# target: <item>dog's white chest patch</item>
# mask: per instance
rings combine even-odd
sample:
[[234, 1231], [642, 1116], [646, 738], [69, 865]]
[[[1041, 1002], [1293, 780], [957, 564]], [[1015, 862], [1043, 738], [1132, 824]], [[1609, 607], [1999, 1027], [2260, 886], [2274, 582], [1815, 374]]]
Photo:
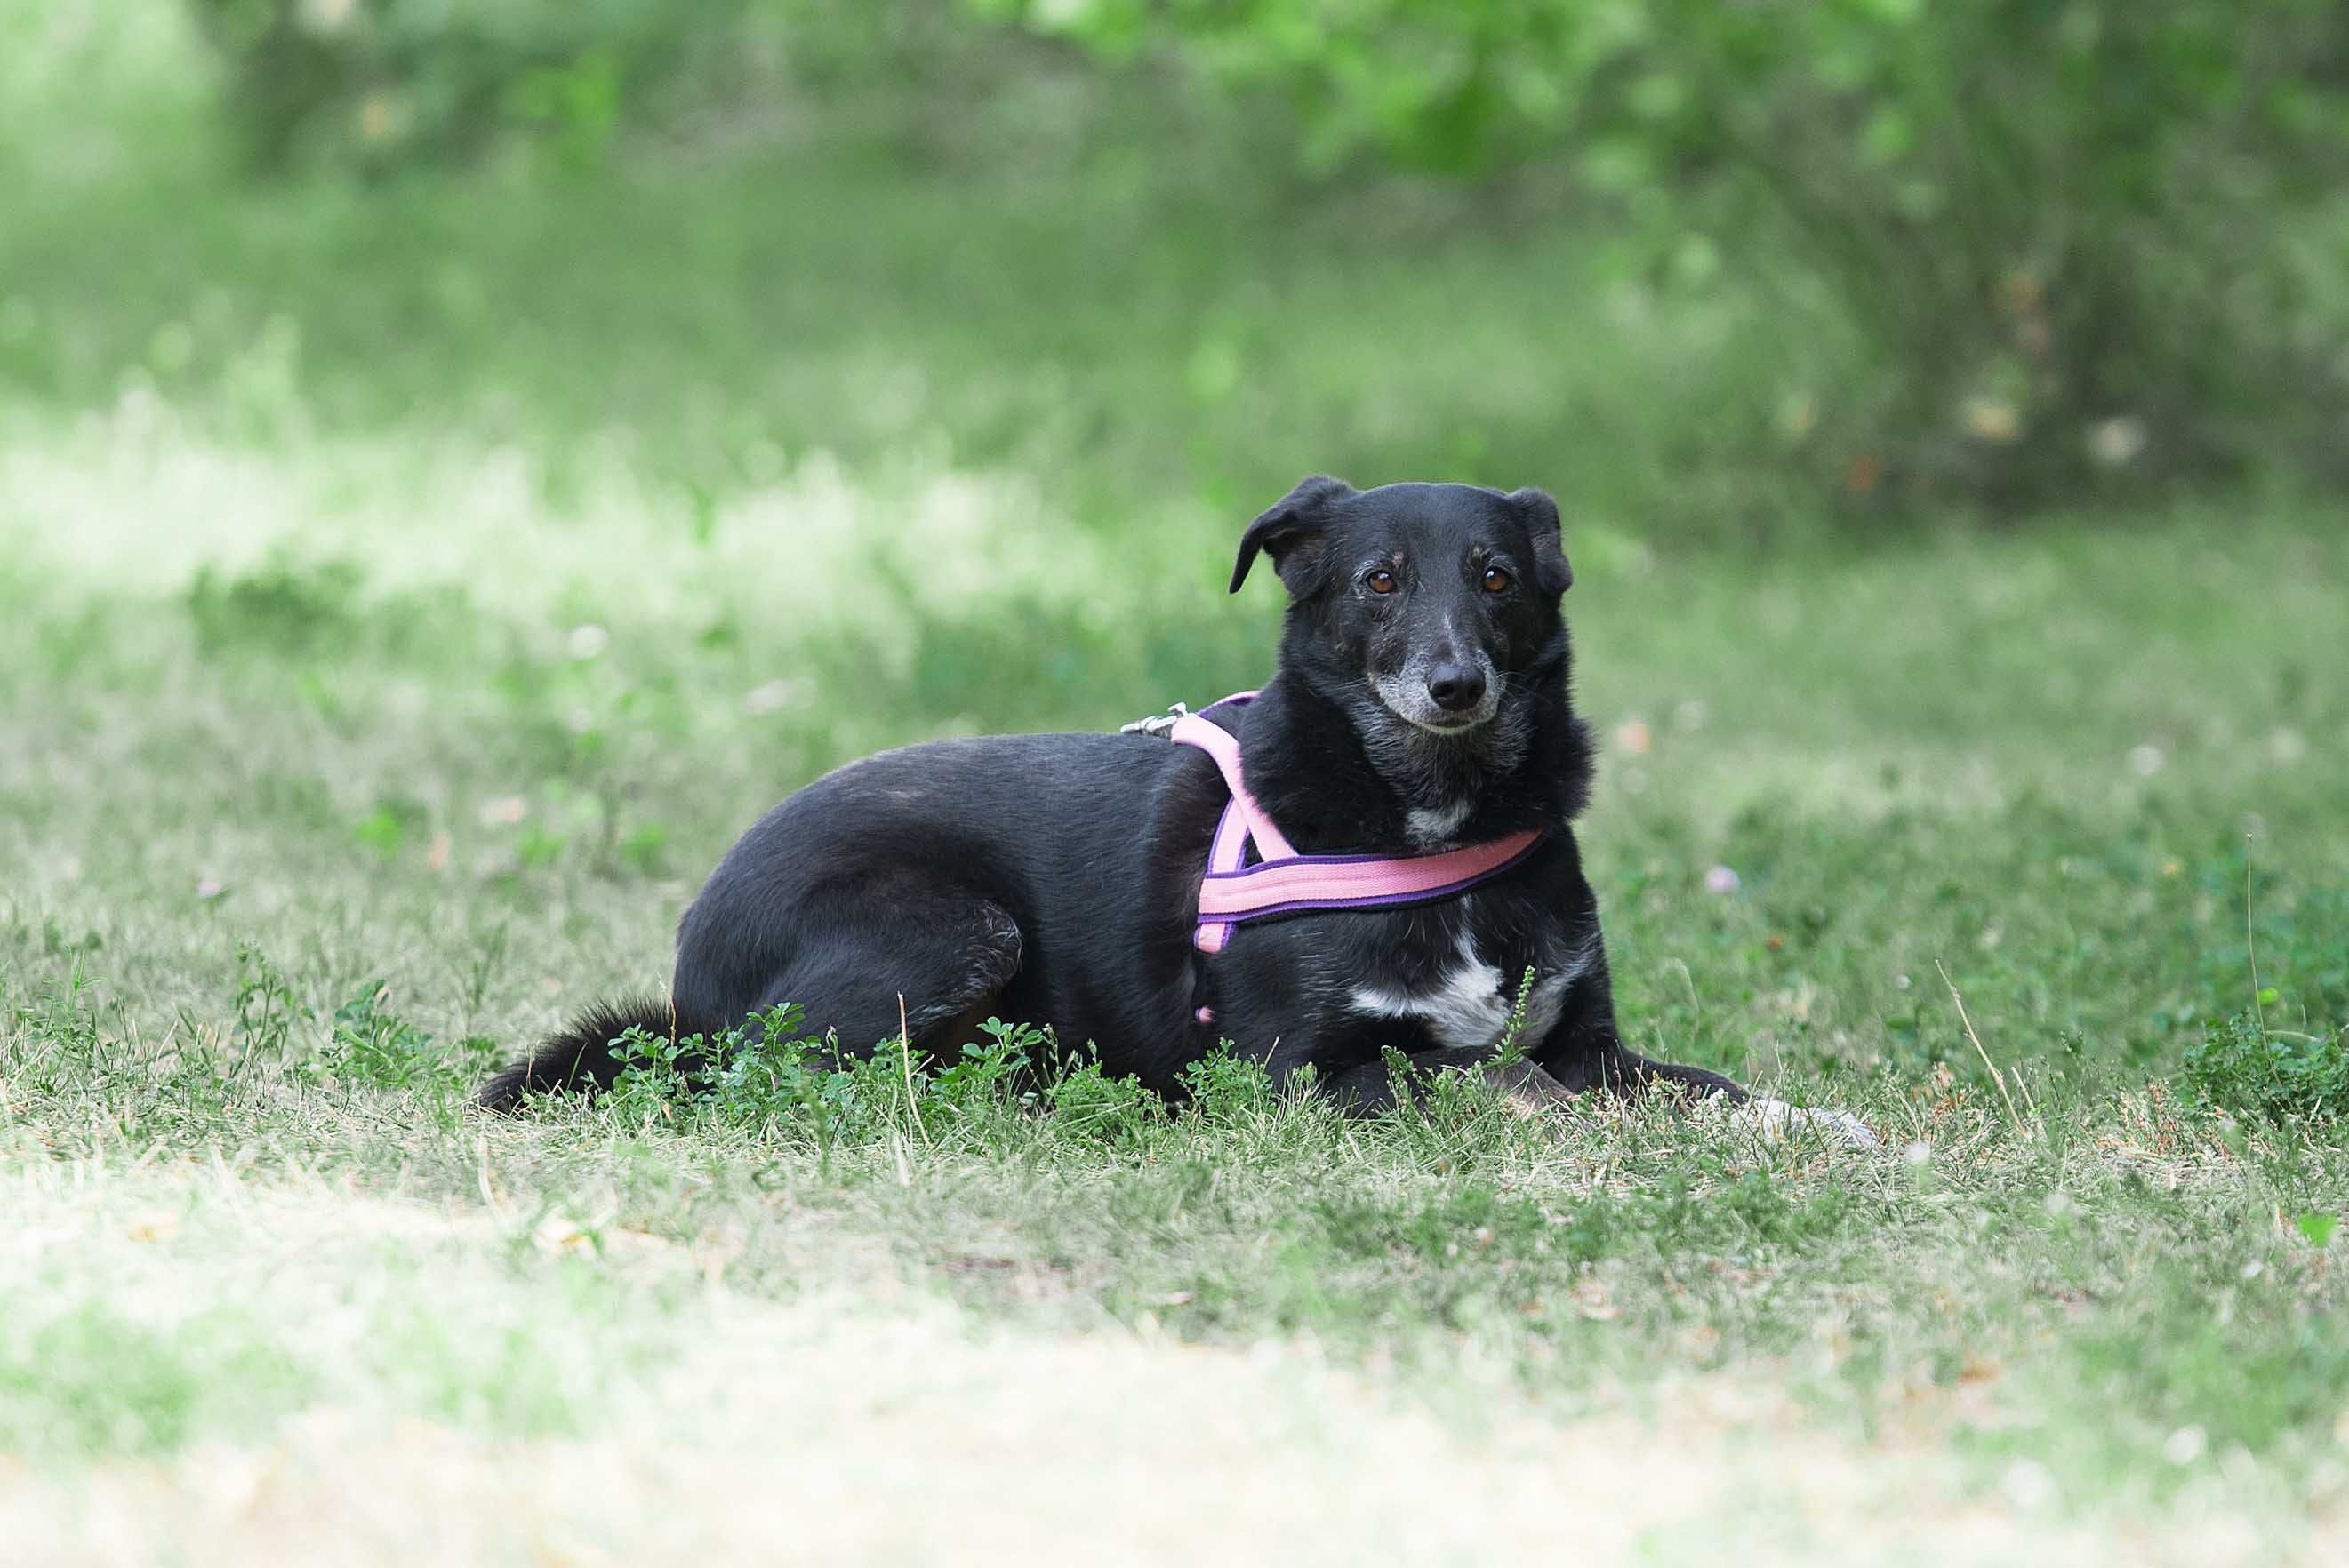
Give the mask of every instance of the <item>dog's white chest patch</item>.
[[1458, 830], [1471, 813], [1471, 803], [1464, 799], [1442, 809], [1419, 808], [1409, 810], [1406, 820], [1406, 833], [1414, 844], [1426, 845], [1444, 841]]
[[1504, 974], [1498, 966], [1483, 962], [1464, 933], [1459, 941], [1459, 963], [1444, 972], [1432, 985], [1413, 991], [1398, 987], [1358, 986], [1349, 998], [1355, 1010], [1376, 1017], [1419, 1019], [1444, 1046], [1472, 1049], [1496, 1043], [1507, 1022], [1511, 998], [1504, 993]]

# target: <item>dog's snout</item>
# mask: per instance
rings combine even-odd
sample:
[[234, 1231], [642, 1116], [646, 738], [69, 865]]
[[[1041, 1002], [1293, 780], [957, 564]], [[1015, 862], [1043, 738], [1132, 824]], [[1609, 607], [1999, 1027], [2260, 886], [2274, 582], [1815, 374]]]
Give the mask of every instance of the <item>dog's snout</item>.
[[1477, 707], [1485, 693], [1486, 680], [1483, 671], [1474, 665], [1449, 662], [1437, 665], [1431, 672], [1427, 685], [1428, 695], [1439, 708], [1451, 713], [1465, 712]]

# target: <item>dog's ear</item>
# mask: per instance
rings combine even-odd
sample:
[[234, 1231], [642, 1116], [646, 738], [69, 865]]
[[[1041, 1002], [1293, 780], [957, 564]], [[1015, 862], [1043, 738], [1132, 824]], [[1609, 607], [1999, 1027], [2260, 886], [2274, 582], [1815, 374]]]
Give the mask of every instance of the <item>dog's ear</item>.
[[1561, 595], [1573, 584], [1573, 573], [1562, 546], [1562, 526], [1558, 508], [1551, 496], [1537, 488], [1525, 488], [1510, 493], [1505, 499], [1516, 508], [1528, 523], [1535, 549], [1537, 585], [1544, 593]]
[[1228, 591], [1237, 594], [1244, 583], [1259, 552], [1268, 554], [1284, 581], [1296, 592], [1296, 573], [1314, 558], [1328, 523], [1327, 509], [1332, 501], [1356, 493], [1349, 484], [1328, 476], [1315, 475], [1301, 480], [1286, 497], [1254, 520], [1242, 537]]

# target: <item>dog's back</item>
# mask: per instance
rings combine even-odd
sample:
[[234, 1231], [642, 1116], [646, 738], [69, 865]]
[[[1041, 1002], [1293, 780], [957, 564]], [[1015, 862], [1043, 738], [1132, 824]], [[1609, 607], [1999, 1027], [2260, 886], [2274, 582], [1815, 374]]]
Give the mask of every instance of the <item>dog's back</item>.
[[1149, 736], [1059, 734], [943, 740], [886, 752], [846, 766], [791, 796], [741, 838], [717, 868], [680, 925], [674, 993], [681, 1013], [726, 1025], [752, 1010], [795, 1001], [853, 1049], [896, 1034], [900, 994], [917, 1043], [987, 1009], [1052, 1025], [1068, 1041], [1114, 1041], [1133, 1069], [1153, 1079], [1188, 1050], [1189, 924], [1200, 861], [1221, 788], [1209, 764]]

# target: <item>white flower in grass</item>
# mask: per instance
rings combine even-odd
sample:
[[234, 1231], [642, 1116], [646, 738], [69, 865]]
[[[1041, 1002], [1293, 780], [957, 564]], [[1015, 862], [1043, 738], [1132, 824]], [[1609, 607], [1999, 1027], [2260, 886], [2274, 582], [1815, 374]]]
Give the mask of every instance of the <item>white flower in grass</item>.
[[2144, 422], [2133, 417], [2122, 416], [2098, 421], [2090, 427], [2086, 443], [2091, 458], [2105, 467], [2116, 469], [2126, 466], [2142, 454], [2149, 442], [2149, 433]]
[[298, 18], [304, 30], [318, 36], [331, 36], [343, 30], [356, 19], [359, 0], [303, 0], [298, 8]]
[[756, 717], [802, 704], [809, 694], [809, 685], [806, 681], [780, 678], [756, 686], [745, 694], [742, 704], [747, 713]]
[[2001, 1480], [2001, 1489], [2012, 1504], [2020, 1509], [2035, 1510], [2054, 1501], [2058, 1491], [2054, 1477], [2045, 1465], [2031, 1460], [2019, 1460], [2008, 1467]]

